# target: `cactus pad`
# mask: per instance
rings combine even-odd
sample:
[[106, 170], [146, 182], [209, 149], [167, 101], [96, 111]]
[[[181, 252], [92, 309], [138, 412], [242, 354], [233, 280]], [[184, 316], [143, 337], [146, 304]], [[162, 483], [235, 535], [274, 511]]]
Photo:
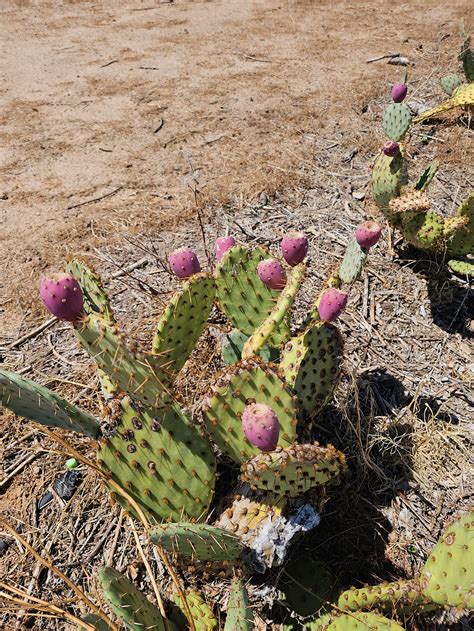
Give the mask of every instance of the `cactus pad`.
[[[211, 609], [198, 592], [193, 590], [191, 590], [186, 593], [186, 599], [197, 631], [212, 631], [218, 628], [218, 622]], [[180, 595], [176, 594], [172, 597], [174, 602], [181, 610], [184, 614], [184, 608]]]
[[455, 218], [464, 219], [464, 225], [461, 225], [449, 242], [447, 248], [448, 254], [456, 257], [474, 255], [474, 191], [468, 197], [457, 209], [455, 214]]
[[474, 566], [472, 562], [474, 546], [474, 511], [471, 511], [455, 521], [446, 529], [428, 558], [422, 572], [421, 583], [423, 594], [439, 605], [447, 605], [464, 609], [474, 609]]
[[343, 592], [339, 597], [338, 603], [338, 607], [343, 610], [359, 611], [358, 610], [378, 608], [387, 611], [396, 611], [400, 613], [417, 611], [421, 610], [425, 612], [437, 607], [428, 598], [422, 595], [420, 585], [415, 581], [400, 580], [400, 581], [389, 583], [383, 583], [373, 586], [366, 586], [362, 588], [352, 588]]
[[107, 295], [103, 287], [102, 280], [98, 274], [81, 260], [74, 259], [68, 261], [66, 265], [66, 271], [74, 276], [79, 283], [83, 292], [84, 302], [83, 309], [88, 314], [97, 314], [103, 317], [103, 319], [111, 323], [114, 322], [113, 312]]
[[[259, 278], [257, 272], [258, 263], [269, 257], [269, 253], [261, 247], [250, 248], [243, 246], [236, 246], [227, 251], [216, 269], [217, 299], [222, 310], [229, 319], [233, 326], [249, 336], [258, 328], [267, 317], [273, 308], [279, 296], [279, 292], [268, 288]], [[277, 335], [272, 336], [269, 345], [277, 347], [289, 337], [289, 323], [285, 320], [280, 327]]]
[[453, 259], [448, 260], [448, 265], [451, 270], [458, 274], [465, 275], [474, 276], [474, 264], [467, 261], [464, 261]]
[[438, 171], [439, 167], [439, 163], [435, 161], [429, 166], [425, 169], [416, 182], [414, 186], [414, 189], [421, 192], [425, 191], [436, 175]]
[[390, 157], [380, 153], [376, 158], [372, 172], [372, 188], [375, 202], [384, 215], [390, 220], [397, 220], [391, 213], [388, 205], [390, 200], [399, 195], [401, 186], [406, 182], [406, 161], [402, 151], [397, 157]]
[[254, 627], [254, 618], [252, 609], [249, 603], [247, 591], [241, 579], [236, 578], [232, 581], [231, 585], [224, 631], [253, 631]]
[[359, 278], [365, 264], [367, 257], [367, 253], [360, 246], [354, 238], [347, 247], [338, 273], [340, 280], [345, 283], [351, 284]]
[[389, 206], [392, 214], [398, 217], [398, 221], [399, 227], [405, 239], [417, 247], [422, 248], [433, 248], [439, 245], [444, 234], [444, 221], [443, 217], [434, 212], [429, 210], [431, 206], [430, 201], [424, 193], [417, 190], [407, 189], [403, 191], [403, 195], [390, 201]]
[[324, 322], [309, 328], [301, 335], [293, 338], [287, 343], [283, 350], [280, 366], [283, 371], [287, 383], [294, 389], [297, 394], [301, 405], [307, 413], [315, 414], [325, 405], [332, 394], [339, 380], [343, 346], [342, 338], [337, 328], [332, 324]]
[[461, 78], [455, 73], [451, 73], [443, 77], [440, 81], [440, 85], [442, 89], [447, 95], [452, 96], [455, 90], [463, 83]]
[[279, 445], [288, 446], [294, 442], [297, 419], [296, 398], [283, 381], [271, 368], [253, 359], [249, 361], [243, 361], [229, 368], [219, 377], [204, 403], [203, 410], [207, 428], [216, 444], [236, 462], [242, 462], [260, 452], [247, 440], [243, 432], [241, 417], [246, 406], [252, 403], [264, 403], [271, 406], [278, 417], [280, 426]]
[[442, 104], [431, 109], [425, 112], [413, 119], [413, 123], [418, 123], [436, 116], [446, 111], [460, 107], [465, 107], [474, 105], [474, 83], [470, 83], [466, 84], [463, 84], [456, 89], [452, 97]]
[[0, 370], [0, 405], [9, 409], [19, 416], [29, 419], [46, 426], [69, 430], [84, 434], [93, 438], [97, 438], [99, 431], [99, 424], [97, 419], [73, 405], [47, 388], [15, 373]]
[[[153, 411], [142, 409], [135, 403], [131, 403], [127, 396], [109, 402], [107, 426], [99, 443], [98, 461], [100, 466], [111, 473], [113, 479], [128, 492], [143, 509], [152, 523], [198, 519], [206, 512], [213, 493], [215, 474], [215, 458], [210, 444], [196, 429], [179, 409], [174, 406]], [[127, 501], [117, 493], [116, 499], [129, 510], [133, 512]]]
[[168, 384], [172, 383], [193, 350], [204, 328], [214, 301], [215, 291], [215, 283], [213, 278], [205, 274], [199, 274], [194, 276], [183, 285], [179, 293], [172, 298], [159, 320], [152, 348], [152, 354], [148, 356], [148, 360], [152, 367], [156, 367], [159, 375], [162, 369], [168, 373]]
[[204, 524], [179, 523], [165, 524], [155, 527], [150, 533], [152, 541], [167, 550], [199, 561], [230, 561], [239, 558], [243, 549], [243, 545], [240, 539], [226, 530]]
[[356, 612], [348, 614], [343, 614], [332, 621], [326, 629], [326, 631], [404, 631], [404, 628], [398, 623], [383, 616], [373, 613]]
[[394, 141], [401, 141], [411, 126], [412, 118], [409, 107], [404, 103], [391, 103], [384, 111], [382, 119], [382, 125], [385, 132], [390, 139]]
[[152, 631], [177, 631], [176, 627], [169, 621], [165, 621], [160, 612], [146, 597], [143, 593], [138, 590], [131, 581], [118, 571], [110, 567], [99, 570], [98, 578], [104, 593], [114, 613], [123, 620], [127, 628], [132, 631], [142, 631], [146, 629]]
[[274, 452], [261, 453], [242, 465], [242, 479], [254, 488], [258, 488], [275, 493], [295, 497], [315, 487], [323, 485], [336, 478], [345, 468], [345, 457], [332, 446], [324, 447], [317, 444], [311, 445], [293, 445], [287, 448], [277, 448]]

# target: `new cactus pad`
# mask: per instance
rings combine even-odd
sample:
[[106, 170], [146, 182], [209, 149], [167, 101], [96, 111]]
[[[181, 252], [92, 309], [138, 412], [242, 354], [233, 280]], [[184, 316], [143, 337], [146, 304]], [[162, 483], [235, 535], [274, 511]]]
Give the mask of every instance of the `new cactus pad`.
[[224, 631], [253, 631], [254, 627], [254, 618], [252, 609], [249, 603], [247, 591], [242, 580], [238, 578], [234, 578], [230, 587], [230, 593], [227, 608], [226, 623], [225, 621]]
[[102, 316], [103, 319], [111, 323], [115, 321], [109, 299], [106, 293], [100, 276], [91, 268], [82, 261], [75, 259], [67, 261], [66, 267], [66, 271], [74, 276], [81, 288], [83, 294], [84, 302], [83, 306], [85, 313], [90, 314], [95, 313]]
[[[186, 599], [197, 631], [213, 631], [218, 629], [218, 621], [214, 615], [211, 608], [205, 601], [199, 592], [190, 589], [186, 594]], [[184, 612], [184, 608], [180, 596], [176, 593], [173, 598], [174, 603]]]
[[383, 114], [382, 123], [383, 128], [387, 136], [393, 141], [397, 142], [403, 139], [411, 125], [412, 119], [409, 107], [404, 103], [391, 103], [386, 109]]

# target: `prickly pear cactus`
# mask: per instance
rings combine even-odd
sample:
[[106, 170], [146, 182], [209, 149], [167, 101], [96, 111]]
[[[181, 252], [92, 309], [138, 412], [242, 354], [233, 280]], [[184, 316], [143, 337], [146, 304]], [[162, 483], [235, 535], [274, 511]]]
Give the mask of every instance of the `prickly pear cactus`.
[[341, 264], [338, 273], [340, 280], [345, 283], [351, 284], [358, 279], [363, 269], [367, 259], [367, 252], [362, 249], [355, 239], [347, 247]]
[[422, 594], [420, 584], [416, 581], [412, 581], [401, 580], [395, 582], [387, 583], [383, 583], [373, 586], [367, 586], [360, 588], [352, 588], [343, 592], [339, 597], [338, 602], [338, 607], [343, 610], [349, 610], [354, 611], [377, 608], [390, 612], [396, 611], [399, 613], [421, 611], [425, 612], [436, 608], [430, 600]]
[[461, 78], [457, 74], [451, 73], [443, 77], [440, 81], [440, 85], [444, 92], [450, 96], [452, 96], [455, 90], [463, 83]]
[[455, 214], [455, 218], [462, 221], [459, 226], [459, 230], [455, 231], [452, 237], [447, 244], [447, 251], [449, 256], [457, 257], [462, 256], [474, 256], [474, 191], [468, 197], [457, 209]]
[[68, 261], [65, 268], [67, 272], [73, 275], [80, 285], [84, 296], [84, 311], [88, 314], [98, 314], [106, 321], [113, 324], [115, 320], [109, 299], [103, 286], [102, 280], [98, 274], [89, 266], [82, 261], [77, 259], [73, 259]]
[[474, 264], [467, 261], [464, 261], [453, 259], [448, 260], [448, 265], [451, 270], [458, 274], [465, 275], [474, 276]]
[[[218, 622], [211, 609], [198, 592], [193, 590], [191, 590], [186, 593], [186, 598], [197, 631], [212, 631], [218, 628]], [[175, 594], [173, 598], [174, 602], [181, 610], [184, 614], [184, 607], [181, 599], [179, 595]]]
[[271, 406], [278, 417], [280, 428], [278, 445], [289, 446], [296, 440], [297, 406], [296, 398], [277, 373], [255, 359], [241, 362], [227, 369], [216, 381], [203, 406], [203, 413], [207, 428], [216, 444], [236, 462], [243, 462], [260, 452], [247, 440], [242, 429], [242, 414], [246, 406], [252, 403], [264, 403]]
[[280, 367], [284, 374], [285, 380], [297, 394], [301, 405], [308, 414], [316, 414], [329, 400], [339, 380], [340, 375], [343, 346], [342, 338], [338, 330], [333, 324], [323, 322], [309, 328], [302, 334], [291, 339], [285, 346], [282, 352]]
[[474, 546], [474, 510], [459, 518], [446, 529], [428, 558], [421, 575], [421, 585], [423, 594], [439, 605], [447, 605], [464, 609], [474, 609], [474, 566], [472, 562]]
[[168, 551], [200, 561], [231, 561], [240, 557], [244, 547], [240, 538], [223, 529], [203, 524], [181, 523], [161, 524], [149, 531], [153, 542], [161, 546]]
[[285, 600], [294, 612], [303, 617], [312, 616], [319, 612], [330, 602], [332, 602], [336, 594], [334, 589], [336, 581], [326, 565], [311, 555], [303, 553], [286, 565], [282, 574], [280, 587], [285, 595]]
[[[112, 399], [107, 406], [109, 414], [103, 434], [98, 445], [98, 462], [103, 469], [111, 474], [112, 478], [130, 494], [146, 513], [151, 522], [174, 521], [198, 519], [205, 513], [213, 494], [216, 464], [212, 448], [206, 438], [202, 437], [184, 414], [175, 406], [153, 410], [142, 408], [127, 397]], [[116, 499], [133, 513], [133, 509], [121, 495], [117, 494]]]
[[382, 119], [382, 126], [387, 136], [394, 141], [399, 141], [403, 139], [410, 127], [412, 120], [412, 118], [409, 107], [404, 103], [391, 103], [384, 111]]
[[105, 596], [115, 614], [122, 619], [128, 629], [132, 631], [141, 631], [145, 629], [153, 631], [177, 631], [176, 627], [169, 621], [164, 619], [159, 610], [123, 574], [112, 568], [107, 567], [100, 570], [98, 578]]
[[[243, 333], [234, 328], [226, 336], [221, 348], [222, 359], [226, 365], [232, 365], [242, 359], [242, 352], [245, 345], [250, 336]], [[259, 357], [265, 362], [277, 361], [279, 357], [279, 350], [268, 346], [264, 346], [258, 350]]]
[[328, 625], [325, 631], [404, 631], [404, 628], [398, 623], [383, 616], [373, 613], [368, 613], [356, 612], [358, 613], [344, 614], [339, 616]]
[[391, 157], [387, 156], [381, 152], [377, 157], [375, 161], [372, 173], [372, 187], [374, 199], [378, 207], [387, 219], [392, 223], [397, 224], [397, 217], [390, 212], [389, 201], [399, 195], [401, 186], [406, 183], [407, 178], [406, 171], [407, 170], [406, 161], [402, 152], [395, 157]]
[[247, 591], [242, 580], [238, 578], [234, 578], [231, 584], [224, 631], [253, 631], [254, 625], [254, 618], [252, 609], [249, 603]]
[[[279, 292], [268, 288], [259, 278], [257, 272], [258, 263], [269, 257], [269, 252], [260, 247], [251, 248], [243, 246], [235, 246], [226, 252], [216, 269], [216, 275], [217, 297], [219, 306], [235, 328], [250, 336], [262, 324], [273, 308], [279, 296]], [[289, 330], [288, 321], [284, 320], [276, 334], [269, 341], [270, 346], [277, 347], [289, 337]]]
[[461, 35], [463, 39], [461, 50], [458, 58], [462, 61], [465, 75], [468, 82], [474, 82], [474, 54], [470, 47], [470, 35], [465, 31], [464, 27], [464, 23], [462, 21], [461, 28]]
[[405, 239], [417, 247], [428, 249], [434, 249], [442, 246], [442, 240], [444, 233], [444, 218], [431, 210], [431, 203], [424, 193], [414, 189], [405, 189], [402, 195], [391, 200], [389, 203], [391, 213], [398, 218], [398, 225]]
[[242, 479], [253, 487], [269, 492], [295, 497], [304, 493], [312, 488], [326, 484], [337, 477], [346, 467], [344, 455], [331, 446], [323, 447], [317, 444], [311, 445], [293, 445], [287, 448], [280, 448], [272, 452], [263, 453], [242, 464]]
[[429, 110], [414, 118], [413, 123], [419, 123], [436, 116], [447, 111], [449, 111], [458, 107], [466, 107], [474, 105], [474, 83], [470, 83], [468, 84], [462, 84], [456, 89], [451, 98], [444, 103]]
[[0, 370], [0, 406], [8, 408], [18, 415], [44, 425], [74, 431], [88, 436], [94, 439], [99, 435], [99, 424], [97, 419], [68, 402], [47, 388], [11, 372]]
[[414, 189], [421, 192], [425, 191], [433, 180], [437, 173], [439, 168], [439, 163], [435, 161], [427, 167], [419, 177], [414, 186]]

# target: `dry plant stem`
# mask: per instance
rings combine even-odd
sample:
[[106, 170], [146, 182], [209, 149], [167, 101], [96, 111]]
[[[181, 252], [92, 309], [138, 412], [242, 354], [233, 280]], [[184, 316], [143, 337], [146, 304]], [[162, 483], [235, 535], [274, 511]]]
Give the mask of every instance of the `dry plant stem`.
[[166, 613], [164, 608], [163, 603], [152, 569], [145, 555], [141, 544], [140, 539], [135, 527], [133, 520], [129, 517], [128, 519], [133, 533], [138, 551], [141, 557], [151, 581], [154, 592], [157, 599], [158, 605], [162, 616], [166, 618]]
[[110, 620], [87, 596], [79, 587], [51, 562], [51, 560], [42, 558], [30, 544], [10, 526], [6, 520], [0, 517], [0, 524], [18, 541], [33, 555], [35, 559], [39, 561], [46, 567], [65, 582], [79, 598], [91, 608], [93, 612], [97, 614], [102, 619], [115, 631], [119, 630]]
[[13, 592], [13, 593], [33, 601], [34, 602], [29, 602], [26, 600], [21, 600], [12, 596], [12, 595], [4, 592], [0, 592], [0, 595], [9, 601], [19, 605], [24, 609], [35, 609], [39, 611], [54, 612], [54, 617], [62, 617], [80, 626], [78, 628], [84, 628], [88, 631], [95, 631], [95, 628], [90, 624], [81, 620], [72, 614], [66, 611], [58, 606], [33, 596], [27, 594], [21, 590], [6, 584], [0, 581], [0, 588]]

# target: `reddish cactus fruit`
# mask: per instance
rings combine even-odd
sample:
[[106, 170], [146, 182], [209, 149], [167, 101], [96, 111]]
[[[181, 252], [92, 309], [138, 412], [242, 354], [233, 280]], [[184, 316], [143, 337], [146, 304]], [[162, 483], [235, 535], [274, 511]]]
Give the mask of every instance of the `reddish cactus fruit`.
[[384, 154], [389, 157], [394, 157], [398, 156], [400, 152], [400, 148], [398, 143], [394, 141], [390, 140], [384, 144], [383, 151]]
[[379, 240], [381, 235], [382, 229], [380, 225], [375, 222], [371, 221], [365, 221], [357, 226], [355, 235], [357, 242], [361, 248], [369, 248], [374, 246]]
[[83, 312], [83, 295], [80, 285], [72, 275], [65, 273], [58, 273], [49, 278], [45, 277], [41, 280], [40, 287], [40, 295], [45, 306], [53, 315], [60, 319], [72, 322], [78, 320]]
[[282, 290], [286, 283], [286, 274], [278, 259], [265, 259], [258, 264], [257, 271], [259, 277], [265, 285], [272, 289], [278, 290]]
[[223, 237], [217, 238], [215, 245], [215, 254], [217, 261], [220, 261], [226, 252], [236, 244], [236, 239], [232, 236]]
[[185, 248], [180, 248], [169, 254], [168, 259], [172, 272], [181, 279], [186, 279], [200, 272], [201, 268], [197, 256], [192, 250]]
[[276, 447], [278, 443], [279, 433], [279, 422], [276, 414], [271, 407], [265, 404], [260, 404], [256, 403], [247, 406], [242, 415], [242, 425], [245, 436], [251, 443], [262, 451], [273, 451]]
[[300, 232], [290, 232], [283, 237], [281, 245], [282, 256], [289, 265], [295, 266], [303, 261], [307, 254], [309, 245], [308, 240], [304, 234]]
[[321, 320], [326, 321], [332, 321], [338, 318], [344, 309], [347, 303], [348, 297], [347, 293], [334, 288], [329, 288], [323, 295], [319, 304], [318, 309]]
[[399, 103], [403, 101], [407, 95], [408, 87], [405, 83], [397, 83], [392, 86], [391, 92], [391, 97], [395, 103]]

